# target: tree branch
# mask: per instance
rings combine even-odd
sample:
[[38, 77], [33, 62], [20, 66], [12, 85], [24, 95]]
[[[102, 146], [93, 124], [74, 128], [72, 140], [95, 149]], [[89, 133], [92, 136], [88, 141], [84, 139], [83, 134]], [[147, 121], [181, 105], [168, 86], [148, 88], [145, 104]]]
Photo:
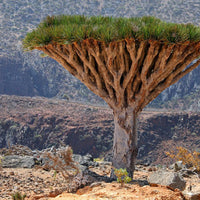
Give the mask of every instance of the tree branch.
[[107, 44], [103, 42], [92, 39], [87, 39], [79, 43], [76, 42], [68, 45], [52, 44], [42, 47], [37, 47], [36, 49], [41, 50], [48, 55], [57, 61], [73, 75], [85, 84], [88, 88], [107, 102], [113, 110], [120, 110], [131, 107], [135, 109], [136, 114], [142, 110], [145, 106], [155, 98], [166, 88], [173, 84], [200, 64], [200, 59], [195, 63], [187, 68], [188, 65], [200, 55], [200, 42], [196, 43], [187, 42], [180, 44], [167, 44], [152, 40], [140, 41], [132, 39], [128, 39], [120, 41], [111, 42]]

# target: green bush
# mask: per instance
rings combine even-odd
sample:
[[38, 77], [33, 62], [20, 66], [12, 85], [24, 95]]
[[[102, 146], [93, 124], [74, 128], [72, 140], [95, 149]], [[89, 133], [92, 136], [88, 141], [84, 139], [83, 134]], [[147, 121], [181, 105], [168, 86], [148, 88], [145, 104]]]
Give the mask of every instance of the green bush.
[[126, 183], [127, 183], [131, 181], [131, 179], [128, 175], [128, 173], [126, 169], [125, 169], [119, 168], [121, 169], [116, 169], [114, 170], [114, 174], [115, 174], [117, 178], [117, 182], [122, 184], [120, 185], [123, 186], [125, 182]]

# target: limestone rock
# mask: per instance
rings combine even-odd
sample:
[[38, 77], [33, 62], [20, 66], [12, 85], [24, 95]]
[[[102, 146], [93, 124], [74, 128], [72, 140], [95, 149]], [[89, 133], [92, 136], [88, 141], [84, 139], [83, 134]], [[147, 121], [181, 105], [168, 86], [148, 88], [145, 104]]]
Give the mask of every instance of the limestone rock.
[[5, 156], [2, 160], [2, 167], [5, 168], [33, 168], [35, 164], [34, 157], [30, 156], [25, 156], [21, 157], [23, 156], [13, 155], [8, 155], [10, 156]]
[[97, 162], [93, 162], [93, 158], [92, 155], [88, 154], [84, 156], [79, 155], [77, 154], [73, 154], [72, 159], [73, 157], [73, 160], [81, 165], [88, 166], [86, 167], [91, 166], [97, 166], [98, 164]]
[[92, 184], [93, 183], [105, 181], [103, 182], [110, 182], [114, 181], [110, 178], [106, 176], [103, 176], [99, 175], [96, 173], [89, 170], [85, 170], [85, 171], [80, 172], [73, 180], [71, 184], [71, 186], [68, 191], [70, 192], [74, 192], [78, 190], [79, 188], [83, 188], [84, 187]]
[[182, 161], [178, 161], [174, 163], [174, 168], [175, 172], [179, 171], [183, 169], [187, 169], [186, 168]]
[[172, 188], [178, 188], [180, 190], [184, 190], [186, 186], [186, 182], [183, 179], [181, 175], [175, 172], [158, 171], [157, 171], [155, 172], [154, 172], [150, 175], [148, 181], [150, 182], [148, 183], [158, 184], [162, 185], [169, 186]]
[[187, 200], [199, 200], [200, 198], [200, 192], [194, 192], [196, 193], [192, 192], [183, 192], [183, 193]]

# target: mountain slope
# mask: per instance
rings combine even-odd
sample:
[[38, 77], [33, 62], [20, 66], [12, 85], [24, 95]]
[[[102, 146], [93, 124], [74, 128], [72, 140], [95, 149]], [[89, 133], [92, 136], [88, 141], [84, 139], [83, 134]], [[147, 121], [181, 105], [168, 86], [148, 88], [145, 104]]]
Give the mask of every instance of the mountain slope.
[[[48, 15], [66, 14], [70, 15], [74, 14], [115, 16], [121, 16], [125, 17], [151, 15], [161, 18], [162, 20], [181, 23], [192, 23], [200, 26], [200, 4], [199, 0], [150, 0], [146, 1], [142, 0], [139, 1], [133, 0], [116, 1], [112, 0], [88, 0], [84, 1], [80, 0], [59, 0], [55, 1], [51, 0], [20, 0], [16, 1], [12, 0], [0, 0], [0, 19], [1, 27], [0, 32], [2, 41], [0, 44], [0, 94], [11, 94], [27, 96], [40, 96], [51, 97], [56, 96], [62, 98], [67, 95], [71, 99], [79, 101], [86, 101], [103, 103], [103, 101], [90, 92], [86, 87], [73, 77], [55, 62], [49, 58], [39, 58], [38, 52], [28, 53], [21, 50], [21, 41], [28, 32], [37, 26], [42, 19]], [[173, 98], [184, 98], [185, 95], [190, 95], [190, 92], [196, 92], [200, 87], [200, 79], [198, 78], [200, 73], [200, 68], [199, 68], [162, 93], [154, 103], [154, 106], [158, 106], [161, 102], [170, 100]], [[29, 89], [23, 88], [23, 85], [28, 85]]]
[[[41, 98], [20, 97], [16, 96], [0, 95], [0, 148], [14, 144], [20, 144], [25, 145], [33, 149], [42, 149], [54, 146], [58, 147], [64, 143], [70, 145], [75, 153], [82, 154], [90, 153], [95, 157], [103, 156], [112, 149], [113, 133], [114, 127], [112, 110], [104, 106], [88, 105], [69, 102], [65, 100]], [[170, 160], [165, 156], [165, 151], [173, 150], [177, 146], [182, 146], [191, 150], [200, 151], [200, 113], [166, 112], [158, 111], [145, 111], [139, 116], [138, 123], [138, 147], [139, 145], [138, 159], [146, 163], [160, 163], [165, 164]]]

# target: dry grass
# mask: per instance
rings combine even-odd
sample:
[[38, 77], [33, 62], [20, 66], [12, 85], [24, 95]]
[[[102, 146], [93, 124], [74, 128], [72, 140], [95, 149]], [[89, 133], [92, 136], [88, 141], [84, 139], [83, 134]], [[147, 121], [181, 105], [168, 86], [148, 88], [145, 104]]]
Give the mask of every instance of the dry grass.
[[182, 161], [184, 165], [192, 166], [196, 168], [196, 170], [200, 172], [200, 153], [195, 151], [194, 152], [190, 152], [190, 151], [182, 147], [177, 147], [177, 151], [166, 152], [166, 155], [173, 159], [175, 159], [177, 161]]
[[76, 163], [73, 161], [72, 156], [72, 150], [69, 146], [59, 151], [55, 149], [55, 151], [53, 152], [46, 152], [42, 155], [43, 159], [44, 157], [45, 163], [42, 167], [43, 169], [54, 170], [55, 170], [55, 177], [57, 172], [61, 173], [63, 177], [67, 180], [71, 180], [78, 174], [79, 170]]

